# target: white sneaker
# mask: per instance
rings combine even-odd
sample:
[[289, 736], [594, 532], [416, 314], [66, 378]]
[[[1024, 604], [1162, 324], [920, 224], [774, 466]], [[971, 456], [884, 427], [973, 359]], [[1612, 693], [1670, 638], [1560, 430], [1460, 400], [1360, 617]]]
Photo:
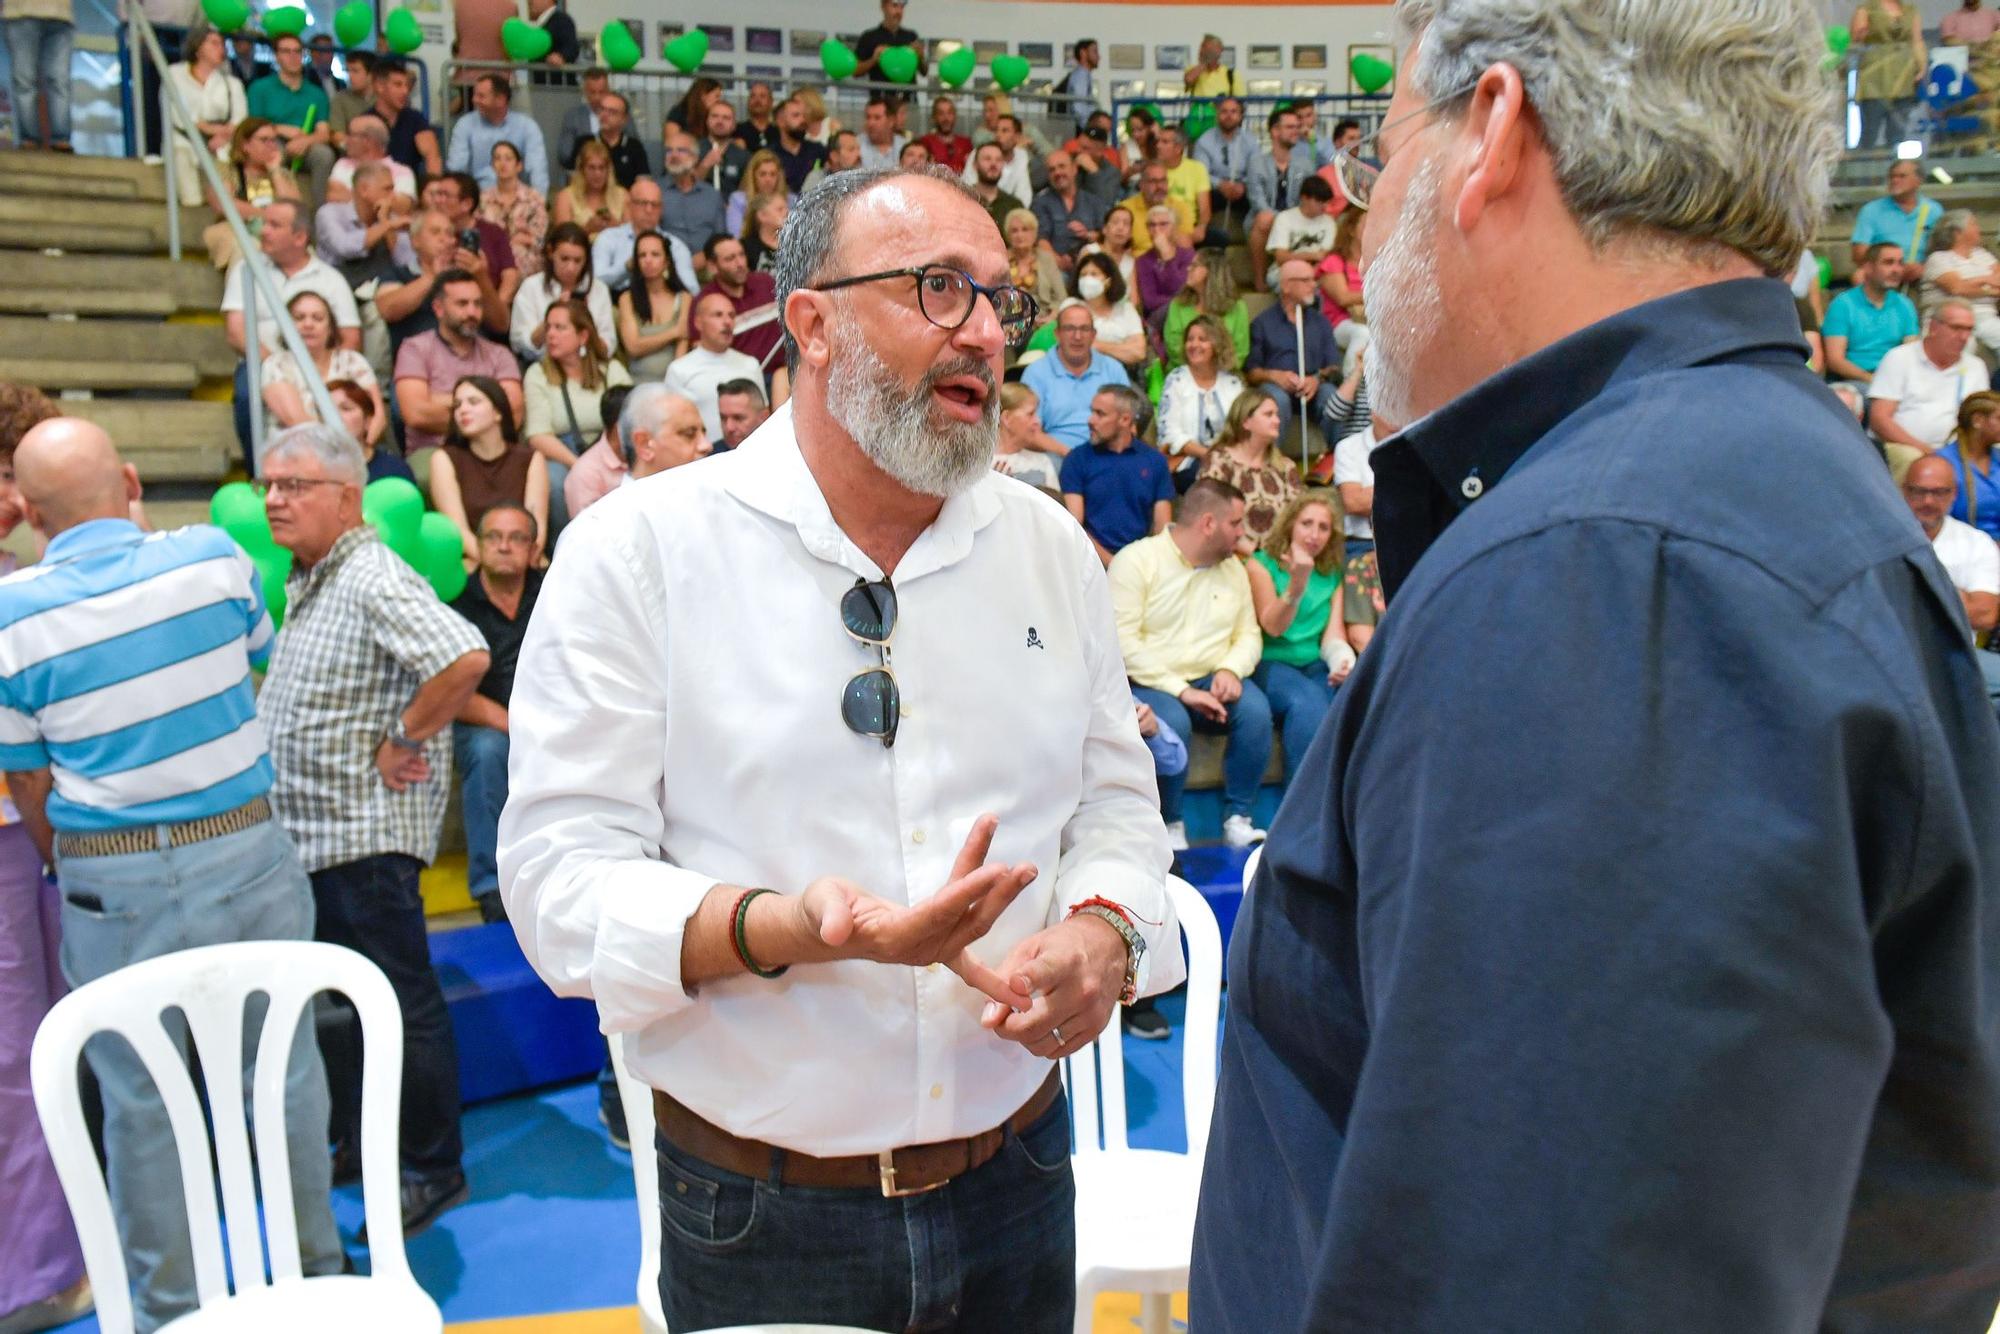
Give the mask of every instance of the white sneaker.
[[1224, 839], [1228, 846], [1235, 848], [1245, 848], [1266, 840], [1266, 831], [1255, 827], [1249, 815], [1233, 814], [1226, 817], [1222, 826]]
[[1174, 821], [1166, 823], [1166, 828], [1169, 840], [1170, 850], [1176, 852], [1188, 850], [1189, 846], [1184, 821]]

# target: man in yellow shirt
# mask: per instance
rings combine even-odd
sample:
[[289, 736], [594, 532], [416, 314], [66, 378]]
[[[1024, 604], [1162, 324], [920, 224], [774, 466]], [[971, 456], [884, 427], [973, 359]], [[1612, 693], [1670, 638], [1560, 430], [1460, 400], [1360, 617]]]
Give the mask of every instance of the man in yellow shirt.
[[1164, 127], [1159, 132], [1157, 140], [1158, 160], [1166, 169], [1169, 197], [1192, 208], [1195, 216], [1194, 231], [1197, 238], [1207, 238], [1206, 244], [1226, 245], [1225, 237], [1208, 238], [1212, 215], [1210, 174], [1204, 164], [1188, 156], [1189, 141], [1184, 130], [1177, 127]]
[[[1272, 720], [1269, 702], [1251, 678], [1264, 646], [1243, 564], [1233, 554], [1243, 532], [1245, 498], [1237, 487], [1213, 478], [1201, 478], [1183, 496], [1178, 519], [1163, 532], [1128, 544], [1110, 561], [1109, 578], [1119, 642], [1135, 697], [1187, 743], [1196, 730], [1225, 734], [1223, 839], [1232, 847], [1247, 847], [1265, 836], [1253, 823], [1252, 810], [1272, 748]], [[1162, 815], [1175, 850], [1188, 846], [1181, 811], [1184, 774], [1158, 777]]]
[[[1139, 193], [1126, 199], [1120, 204], [1133, 218], [1132, 252], [1135, 256], [1147, 253], [1152, 247], [1146, 224], [1147, 212], [1154, 206], [1168, 206], [1175, 214], [1177, 241], [1182, 246], [1194, 246], [1198, 234], [1196, 213], [1187, 203], [1171, 194], [1168, 169], [1159, 161], [1146, 164], [1141, 173]], [[1163, 142], [1168, 131], [1161, 130]]]
[[1188, 96], [1201, 97], [1242, 96], [1245, 90], [1241, 75], [1232, 68], [1222, 67], [1220, 63], [1224, 45], [1219, 37], [1213, 33], [1204, 35], [1200, 45], [1197, 64], [1185, 71], [1184, 80]]

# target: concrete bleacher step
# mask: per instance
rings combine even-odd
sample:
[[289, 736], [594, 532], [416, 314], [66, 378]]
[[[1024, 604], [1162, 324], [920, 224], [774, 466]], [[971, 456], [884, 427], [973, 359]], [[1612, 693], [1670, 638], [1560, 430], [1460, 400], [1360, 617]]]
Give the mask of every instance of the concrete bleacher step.
[[195, 389], [202, 377], [197, 368], [185, 362], [90, 360], [17, 356], [0, 353], [0, 381], [30, 384], [52, 393], [64, 389], [115, 390], [146, 390], [183, 393]]
[[179, 307], [171, 293], [157, 290], [117, 289], [92, 290], [66, 287], [13, 287], [0, 282], [0, 315], [38, 315], [69, 314], [87, 317], [113, 317], [137, 315], [167, 316], [175, 313]]
[[[230, 405], [222, 402], [125, 399], [71, 399], [59, 404], [65, 413], [98, 423], [110, 435], [127, 461], [137, 467], [143, 479], [160, 482], [220, 482], [238, 457]], [[149, 516], [157, 526], [168, 527], [206, 519], [205, 503], [194, 516], [169, 524], [149, 506]]]
[[[55, 228], [41, 220], [0, 217], [0, 247], [12, 249], [53, 247], [76, 253], [151, 254], [164, 249], [164, 242], [157, 239], [152, 230], [141, 226], [73, 224]], [[198, 231], [191, 241], [191, 249], [198, 253], [202, 249]], [[184, 245], [190, 242], [184, 235]]]
[[[167, 219], [163, 205], [152, 201], [79, 199], [64, 196], [28, 195], [0, 192], [0, 225], [36, 229], [35, 245], [85, 249], [73, 239], [77, 235], [144, 233], [148, 249], [161, 250], [167, 245]], [[199, 247], [201, 230], [214, 219], [207, 208], [181, 208], [181, 235], [184, 243]]]
[[86, 291], [142, 291], [167, 295], [178, 310], [216, 311], [222, 295], [222, 277], [204, 257], [177, 261], [155, 256], [92, 254], [47, 254], [37, 248], [0, 252], [0, 294], [16, 288], [58, 288], [78, 293]]
[[75, 197], [113, 198], [164, 203], [166, 192], [164, 170], [160, 164], [122, 158], [81, 155], [67, 156], [17, 150], [0, 152], [0, 192], [8, 194], [69, 194]]
[[[220, 324], [193, 323], [165, 325], [156, 320], [89, 319], [76, 320], [0, 317], [0, 358], [26, 358], [77, 363], [145, 362], [186, 364], [200, 376], [223, 377], [233, 376], [238, 359]], [[81, 381], [43, 384], [44, 388], [86, 387]]]

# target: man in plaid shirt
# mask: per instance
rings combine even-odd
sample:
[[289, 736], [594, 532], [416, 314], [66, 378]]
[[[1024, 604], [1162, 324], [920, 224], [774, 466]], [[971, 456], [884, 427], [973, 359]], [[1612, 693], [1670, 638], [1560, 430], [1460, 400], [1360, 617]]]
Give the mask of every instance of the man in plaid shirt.
[[[330, 428], [308, 423], [278, 434], [266, 456], [267, 508], [275, 541], [292, 552], [296, 563], [287, 585], [289, 606], [259, 703], [277, 773], [271, 796], [310, 876], [318, 913], [316, 938], [356, 949], [382, 968], [396, 990], [403, 1016], [402, 1211], [407, 1236], [465, 1198], [456, 1048], [443, 993], [431, 964], [419, 886], [420, 869], [433, 859], [448, 791], [451, 720], [489, 667], [489, 656], [478, 630], [442, 604], [421, 576], [382, 542], [360, 513], [367, 468], [357, 446]], [[358, 1072], [346, 1053], [329, 1053], [329, 1074], [335, 1088], [335, 1130], [347, 1153], [358, 1149]]]

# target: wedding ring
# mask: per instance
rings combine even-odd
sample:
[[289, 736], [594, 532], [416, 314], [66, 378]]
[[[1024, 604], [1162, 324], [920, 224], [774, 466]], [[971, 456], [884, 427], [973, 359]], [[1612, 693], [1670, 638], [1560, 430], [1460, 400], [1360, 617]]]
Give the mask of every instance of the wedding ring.
[[1059, 1028], [1052, 1027], [1052, 1035], [1056, 1041], [1059, 1049], [1064, 1044], [1065, 1040], [1062, 1035]]

